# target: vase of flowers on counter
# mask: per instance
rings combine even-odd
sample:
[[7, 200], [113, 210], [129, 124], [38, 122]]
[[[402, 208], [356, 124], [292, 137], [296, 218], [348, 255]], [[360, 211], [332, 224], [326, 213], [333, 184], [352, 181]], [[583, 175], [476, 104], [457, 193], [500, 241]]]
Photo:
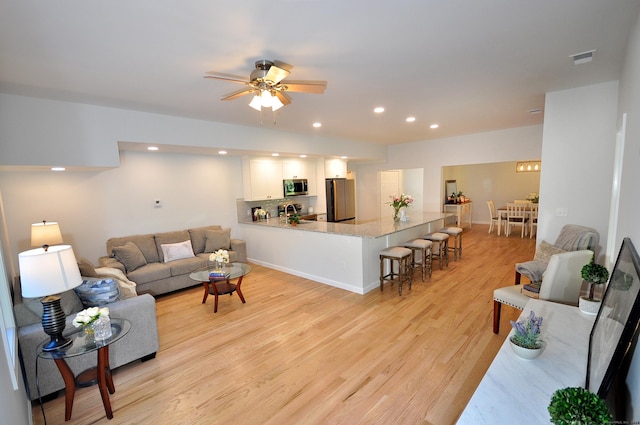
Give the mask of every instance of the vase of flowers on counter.
[[393, 218], [394, 222], [400, 221], [400, 212], [402, 208], [409, 207], [414, 202], [414, 198], [410, 195], [406, 195], [403, 193], [398, 197], [392, 195], [389, 197], [393, 200], [388, 204], [393, 207], [394, 211]]

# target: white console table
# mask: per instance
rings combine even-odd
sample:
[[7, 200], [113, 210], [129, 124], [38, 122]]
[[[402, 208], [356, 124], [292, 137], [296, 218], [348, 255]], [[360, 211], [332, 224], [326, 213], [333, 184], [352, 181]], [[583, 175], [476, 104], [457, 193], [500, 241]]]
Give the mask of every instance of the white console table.
[[463, 203], [457, 204], [443, 204], [443, 212], [448, 213], [454, 213], [456, 216], [456, 225], [461, 228], [467, 227], [471, 228], [472, 222], [472, 201], [468, 201]]
[[577, 307], [531, 299], [527, 304], [519, 320], [528, 316], [531, 310], [543, 318], [541, 337], [546, 343], [545, 351], [535, 360], [523, 360], [516, 356], [509, 345], [509, 338], [513, 332], [512, 329], [460, 417], [457, 424], [468, 425], [489, 424], [493, 425], [508, 424], [538, 424], [549, 423], [550, 417], [547, 409], [552, 395], [556, 390], [567, 387], [585, 386], [589, 336], [596, 317], [582, 314]]

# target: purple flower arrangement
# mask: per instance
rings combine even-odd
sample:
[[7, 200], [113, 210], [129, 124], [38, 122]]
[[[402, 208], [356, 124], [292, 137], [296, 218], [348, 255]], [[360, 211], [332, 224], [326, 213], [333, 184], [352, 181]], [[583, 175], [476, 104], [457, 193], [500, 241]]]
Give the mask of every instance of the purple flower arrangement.
[[525, 320], [517, 322], [511, 321], [510, 322], [515, 331], [511, 338], [511, 342], [524, 348], [535, 349], [541, 348], [540, 331], [543, 318], [541, 317], [536, 317], [534, 312], [532, 310], [529, 316]]

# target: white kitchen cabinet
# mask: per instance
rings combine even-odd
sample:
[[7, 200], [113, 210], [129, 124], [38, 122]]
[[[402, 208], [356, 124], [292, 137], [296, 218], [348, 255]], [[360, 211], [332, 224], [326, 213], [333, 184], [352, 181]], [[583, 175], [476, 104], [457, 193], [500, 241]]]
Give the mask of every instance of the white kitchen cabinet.
[[317, 188], [316, 165], [313, 161], [301, 159], [285, 159], [282, 161], [283, 179], [308, 179], [308, 196], [317, 196]]
[[309, 165], [306, 161], [299, 159], [285, 159], [282, 161], [283, 175], [283, 179], [306, 179], [310, 178]]
[[347, 161], [340, 159], [329, 159], [325, 161], [325, 172], [326, 178], [347, 178]]
[[276, 199], [283, 198], [283, 179], [282, 160], [267, 158], [245, 158], [243, 161], [243, 187], [245, 200], [255, 200]]

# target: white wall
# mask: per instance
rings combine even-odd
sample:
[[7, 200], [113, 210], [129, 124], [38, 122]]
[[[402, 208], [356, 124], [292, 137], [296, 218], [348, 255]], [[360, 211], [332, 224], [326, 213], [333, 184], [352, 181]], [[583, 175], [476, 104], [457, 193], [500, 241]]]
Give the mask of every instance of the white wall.
[[365, 164], [357, 166], [359, 187], [367, 187], [366, 191], [362, 190], [358, 191], [359, 218], [364, 219], [376, 218], [380, 196], [378, 173], [383, 170], [423, 168], [423, 204], [420, 208], [425, 211], [442, 211], [444, 183], [442, 177], [442, 166], [511, 161], [534, 158], [540, 158], [542, 146], [542, 126], [523, 127], [442, 139], [389, 146], [388, 159], [387, 163]]
[[[538, 239], [554, 242], [563, 224], [577, 224], [595, 228], [600, 234], [600, 248], [597, 255], [604, 254], [604, 245], [607, 239], [609, 209], [611, 193], [616, 130], [616, 119], [618, 88], [618, 82], [609, 82], [573, 89], [547, 93], [545, 105], [545, 118], [542, 153], [543, 172], [541, 173]], [[557, 209], [567, 209], [567, 216], [557, 216]]]
[[324, 156], [345, 155], [351, 158], [369, 158], [382, 159], [386, 154], [386, 147], [362, 142], [316, 136], [308, 136], [278, 131], [268, 127], [248, 127], [98, 106], [4, 94], [0, 95], [0, 166], [53, 166], [115, 167], [119, 165], [117, 141], [174, 145], [178, 146], [251, 150], [267, 152], [293, 153]]
[[[13, 260], [17, 262], [17, 253], [30, 248], [30, 224], [44, 219], [59, 222], [65, 242], [72, 244], [76, 256], [85, 257], [96, 264], [99, 256], [106, 255], [105, 242], [109, 237], [183, 229], [214, 224], [232, 228], [232, 236], [237, 238], [236, 198], [242, 198], [242, 177], [239, 157], [206, 156], [152, 152], [123, 152], [120, 167], [101, 171], [88, 172], [0, 171], [0, 191], [3, 197], [11, 247], [15, 254]], [[152, 208], [154, 199], [162, 200], [163, 208]]]

